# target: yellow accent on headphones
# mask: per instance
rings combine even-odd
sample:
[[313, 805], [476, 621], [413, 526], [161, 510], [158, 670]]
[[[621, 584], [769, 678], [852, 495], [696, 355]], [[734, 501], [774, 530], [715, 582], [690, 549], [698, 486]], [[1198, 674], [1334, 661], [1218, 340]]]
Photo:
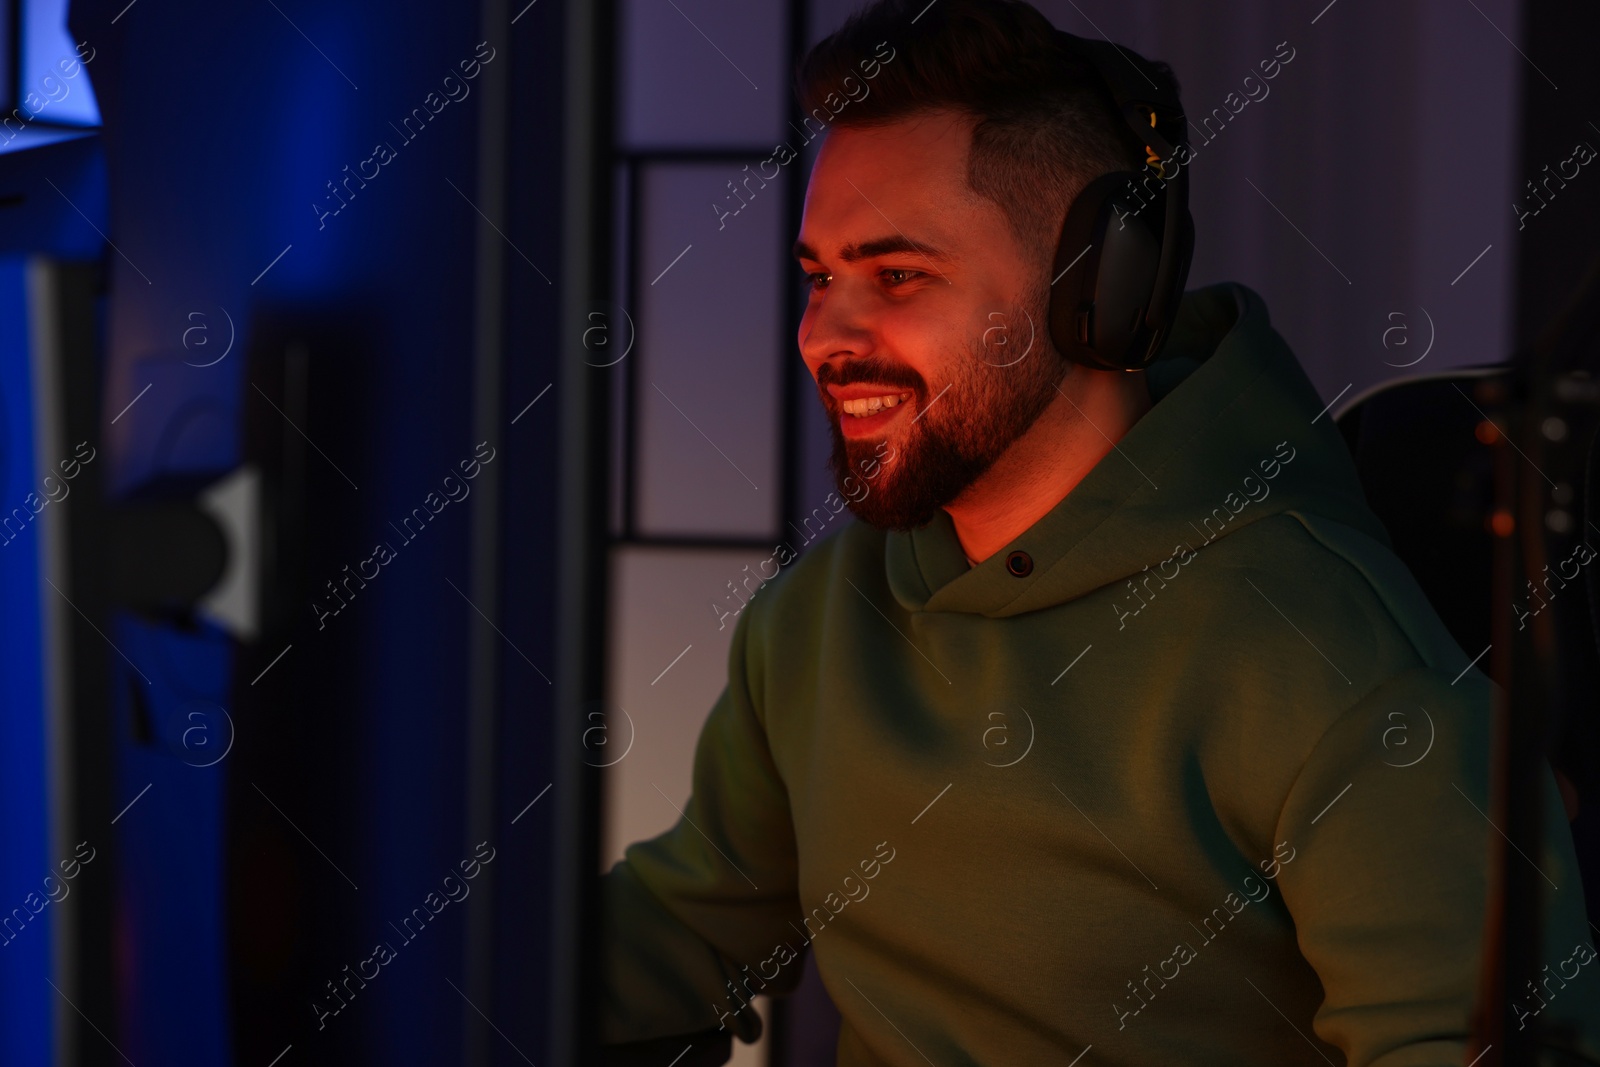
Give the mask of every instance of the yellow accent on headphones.
[[[1166, 180], [1167, 176], [1164, 162], [1153, 150], [1150, 146], [1146, 145], [1147, 158], [1145, 163], [1156, 166], [1159, 179]], [[1153, 129], [1157, 124], [1157, 117], [1153, 109], [1149, 109], [1150, 124]]]

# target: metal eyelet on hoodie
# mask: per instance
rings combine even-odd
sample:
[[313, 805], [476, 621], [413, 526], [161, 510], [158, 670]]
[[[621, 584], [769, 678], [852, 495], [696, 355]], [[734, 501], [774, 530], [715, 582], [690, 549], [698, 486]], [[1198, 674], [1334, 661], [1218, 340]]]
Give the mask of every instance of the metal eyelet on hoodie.
[[1009, 554], [1006, 560], [1006, 565], [1008, 572], [1017, 577], [1025, 577], [1032, 572], [1033, 561], [1027, 553], [1019, 550]]

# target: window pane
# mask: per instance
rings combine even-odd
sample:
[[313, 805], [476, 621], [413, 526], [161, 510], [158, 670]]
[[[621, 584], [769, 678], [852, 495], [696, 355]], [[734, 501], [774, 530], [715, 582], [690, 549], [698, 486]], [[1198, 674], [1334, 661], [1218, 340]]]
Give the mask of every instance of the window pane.
[[635, 485], [638, 532], [648, 535], [772, 536], [780, 526], [780, 373], [791, 354], [780, 337], [784, 270], [794, 270], [782, 246], [783, 176], [764, 183], [749, 170], [747, 206], [720, 221], [709, 205], [722, 199], [739, 205], [725, 183], [746, 176], [740, 164], [659, 165], [641, 168], [639, 258], [635, 276], [639, 342], [636, 352], [637, 480]]
[[623, 33], [619, 58], [621, 87], [619, 134], [623, 147], [721, 147], [776, 144], [789, 96], [782, 55], [786, 4], [740, 0], [622, 0], [619, 13]]

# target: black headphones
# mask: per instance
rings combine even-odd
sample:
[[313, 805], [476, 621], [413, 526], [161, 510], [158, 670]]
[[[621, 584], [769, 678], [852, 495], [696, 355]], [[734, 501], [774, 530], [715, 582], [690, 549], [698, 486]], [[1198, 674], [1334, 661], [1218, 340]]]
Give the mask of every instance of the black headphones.
[[1146, 172], [1120, 171], [1099, 176], [1082, 189], [1066, 213], [1053, 265], [1049, 317], [1050, 336], [1058, 351], [1073, 361], [1100, 370], [1135, 371], [1144, 369], [1157, 357], [1168, 338], [1189, 271], [1195, 234], [1188, 204], [1186, 120], [1175, 87], [1164, 77], [1157, 87], [1127, 51], [1110, 42], [1092, 40], [1056, 30], [1061, 47], [1090, 67], [1099, 77], [1149, 158]]

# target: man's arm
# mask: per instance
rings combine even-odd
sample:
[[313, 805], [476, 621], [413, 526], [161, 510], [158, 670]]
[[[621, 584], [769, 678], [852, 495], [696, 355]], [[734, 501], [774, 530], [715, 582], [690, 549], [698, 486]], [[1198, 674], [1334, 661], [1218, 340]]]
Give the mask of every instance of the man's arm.
[[[1326, 997], [1313, 1022], [1317, 1035], [1345, 1050], [1350, 1067], [1411, 1067], [1462, 1063], [1481, 964], [1491, 836], [1499, 832], [1489, 821], [1490, 681], [1473, 671], [1452, 686], [1436, 671], [1418, 668], [1389, 680], [1344, 713], [1322, 736], [1296, 779], [1281, 812], [1275, 840], [1287, 840], [1298, 850], [1294, 863], [1284, 865], [1278, 882], [1296, 926], [1300, 949], [1320, 977]], [[1527, 1025], [1542, 1024], [1547, 1047], [1567, 1053], [1558, 1063], [1600, 1063], [1600, 961], [1577, 963], [1594, 948], [1572, 838], [1553, 776], [1547, 769], [1541, 783], [1544, 802], [1543, 845], [1536, 854], [1522, 842], [1513, 842], [1543, 874], [1543, 944], [1538, 961], [1551, 969], [1528, 975], [1543, 998], [1524, 995]], [[1542, 983], [1565, 963], [1568, 980]]]
[[695, 751], [692, 793], [674, 827], [655, 838], [633, 844], [601, 881], [604, 926], [600, 1041], [607, 1043], [631, 1042], [667, 1035], [726, 1029], [751, 1042], [760, 1035], [760, 1022], [753, 1008], [743, 1007], [754, 991], [786, 995], [798, 983], [801, 967], [782, 967], [770, 982], [758, 973], [799, 914], [796, 847], [788, 795], [769, 750], [766, 731], [752, 696], [752, 666], [760, 667], [749, 637], [754, 611], [747, 608], [736, 625], [729, 656], [729, 680], [702, 729]]

